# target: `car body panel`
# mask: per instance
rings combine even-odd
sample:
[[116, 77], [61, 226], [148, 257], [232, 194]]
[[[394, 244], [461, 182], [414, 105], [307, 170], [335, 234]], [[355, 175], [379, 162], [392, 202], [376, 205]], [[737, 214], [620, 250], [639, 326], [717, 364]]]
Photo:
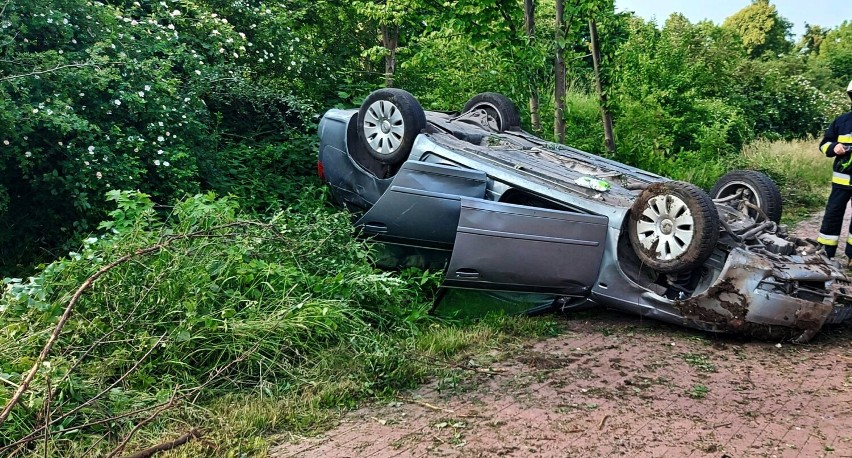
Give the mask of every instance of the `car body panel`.
[[461, 210], [460, 200], [462, 196], [483, 198], [485, 194], [485, 174], [479, 171], [443, 165], [417, 162], [405, 162], [394, 178], [390, 187], [366, 213], [356, 223], [367, 235], [374, 236], [380, 241], [451, 250], [454, 242]]
[[571, 296], [583, 296], [588, 294], [597, 277], [604, 249], [607, 225], [605, 217], [494, 202], [478, 199], [461, 198], [461, 215], [444, 286], [514, 291], [545, 292]]

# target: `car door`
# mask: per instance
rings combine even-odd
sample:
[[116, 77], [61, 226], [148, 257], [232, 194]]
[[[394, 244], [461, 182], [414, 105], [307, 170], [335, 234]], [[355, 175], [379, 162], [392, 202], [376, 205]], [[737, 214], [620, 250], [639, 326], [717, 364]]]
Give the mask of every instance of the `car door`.
[[607, 217], [516, 205], [463, 197], [460, 200], [461, 210], [452, 253], [444, 283], [446, 287], [472, 288], [524, 292], [537, 292], [579, 296], [588, 295], [597, 278], [604, 250], [608, 221]]
[[486, 176], [484, 172], [445, 165], [410, 161], [404, 163], [386, 191], [378, 200], [356, 223], [362, 230], [363, 234], [388, 243], [444, 250], [451, 250], [455, 239], [461, 210], [461, 198], [484, 198], [486, 187]]

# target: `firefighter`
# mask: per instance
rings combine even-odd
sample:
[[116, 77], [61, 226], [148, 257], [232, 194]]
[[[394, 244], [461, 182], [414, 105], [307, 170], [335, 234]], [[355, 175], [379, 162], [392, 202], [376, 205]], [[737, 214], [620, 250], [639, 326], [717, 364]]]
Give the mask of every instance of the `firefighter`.
[[[828, 157], [834, 158], [832, 183], [831, 192], [827, 202], [825, 212], [818, 236], [817, 241], [823, 246], [825, 254], [830, 258], [834, 258], [839, 242], [839, 238], [847, 204], [852, 196], [852, 185], [849, 180], [852, 173], [852, 110], [839, 116], [828, 127], [820, 144], [820, 150]], [[852, 266], [852, 227], [850, 227], [850, 234], [846, 241], [845, 252], [850, 261], [847, 267]], [[852, 99], [852, 80], [847, 89], [847, 95]]]

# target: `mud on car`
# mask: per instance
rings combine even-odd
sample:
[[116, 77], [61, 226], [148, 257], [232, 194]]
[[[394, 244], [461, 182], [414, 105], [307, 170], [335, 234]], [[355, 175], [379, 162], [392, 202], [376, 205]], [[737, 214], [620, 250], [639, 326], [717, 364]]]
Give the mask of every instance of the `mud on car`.
[[336, 203], [352, 211], [361, 235], [380, 241], [391, 264], [445, 269], [442, 287], [553, 294], [553, 307], [571, 310], [597, 305], [706, 331], [743, 333], [764, 338], [809, 341], [824, 325], [852, 320], [852, 286], [843, 271], [822, 256], [815, 241], [792, 237], [781, 223], [782, 201], [777, 185], [762, 172], [735, 170], [720, 178], [709, 194], [691, 183], [675, 181], [615, 161], [541, 139], [521, 129], [518, 109], [508, 98], [496, 93], [481, 93], [469, 100], [460, 112], [425, 111], [412, 95], [400, 89], [381, 89], [369, 95], [359, 109], [333, 109], [326, 112], [319, 125], [320, 144], [318, 169]]

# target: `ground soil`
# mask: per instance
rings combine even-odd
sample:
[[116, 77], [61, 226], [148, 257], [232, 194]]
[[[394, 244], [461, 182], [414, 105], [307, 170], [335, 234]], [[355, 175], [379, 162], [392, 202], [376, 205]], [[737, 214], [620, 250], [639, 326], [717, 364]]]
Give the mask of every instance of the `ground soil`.
[[[272, 450], [272, 457], [403, 457], [414, 456], [481, 457], [500, 456], [512, 457], [683, 456], [708, 457], [852, 457], [852, 325], [826, 329], [807, 345], [747, 340], [692, 331], [613, 312], [602, 311], [559, 317], [565, 331], [557, 337], [475, 356], [454, 376], [434, 381], [389, 403], [370, 405], [343, 415], [338, 426], [315, 438], [294, 438]], [[796, 234], [814, 238], [819, 226], [819, 215], [797, 226]]]

